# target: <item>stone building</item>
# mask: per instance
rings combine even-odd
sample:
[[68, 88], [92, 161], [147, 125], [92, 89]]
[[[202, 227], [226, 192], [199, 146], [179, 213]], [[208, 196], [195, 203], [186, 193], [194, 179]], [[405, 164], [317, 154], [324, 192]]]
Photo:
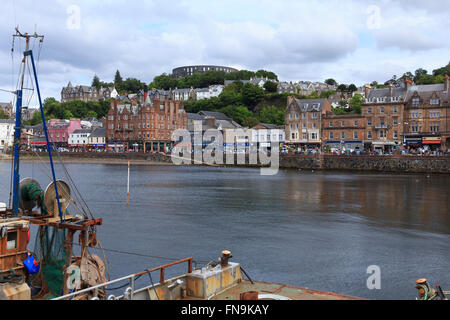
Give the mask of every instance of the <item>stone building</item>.
[[97, 101], [112, 98], [116, 98], [118, 95], [118, 93], [114, 87], [102, 88], [98, 90], [94, 87], [81, 85], [73, 86], [70, 81], [67, 86], [62, 89], [61, 94], [61, 102], [74, 101], [72, 100], [93, 101]]
[[432, 150], [440, 149], [445, 150], [450, 147], [450, 93], [449, 89], [450, 79], [447, 74], [443, 84], [415, 85], [410, 86], [405, 99], [404, 124], [404, 141], [407, 148], [422, 148]]
[[368, 85], [365, 86], [365, 94], [366, 98], [362, 106], [362, 114], [366, 119], [366, 130], [364, 142], [365, 144], [365, 149], [376, 151], [380, 153], [391, 152], [396, 149], [403, 149], [403, 125], [404, 107], [405, 105], [404, 100], [409, 87], [411, 83], [407, 82], [405, 87], [394, 87], [391, 85], [387, 88], [377, 89], [373, 89]]
[[287, 107], [285, 113], [285, 124], [286, 144], [293, 144], [303, 149], [320, 148], [322, 141], [321, 131], [322, 123], [322, 118], [327, 112], [331, 112], [331, 103], [326, 99], [297, 99], [290, 95], [287, 100]]
[[234, 68], [222, 66], [206, 65], [196, 65], [192, 66], [186, 66], [178, 67], [172, 70], [172, 76], [176, 78], [191, 76], [195, 73], [205, 73], [209, 71], [223, 71], [227, 73], [235, 72], [240, 71]]
[[172, 133], [177, 129], [187, 129], [187, 116], [182, 102], [173, 100], [163, 100], [156, 98], [152, 99], [147, 92], [143, 104], [139, 104], [135, 99], [122, 101], [116, 99], [111, 102], [111, 107], [106, 117], [106, 142], [109, 150], [118, 151], [123, 151], [131, 149], [137, 151], [162, 151], [166, 152], [173, 146]]
[[365, 124], [366, 120], [364, 116], [356, 113], [344, 114], [334, 114], [331, 112], [327, 112], [322, 119], [322, 144], [324, 150], [337, 151], [337, 150], [344, 151], [361, 151], [364, 149], [365, 129]]

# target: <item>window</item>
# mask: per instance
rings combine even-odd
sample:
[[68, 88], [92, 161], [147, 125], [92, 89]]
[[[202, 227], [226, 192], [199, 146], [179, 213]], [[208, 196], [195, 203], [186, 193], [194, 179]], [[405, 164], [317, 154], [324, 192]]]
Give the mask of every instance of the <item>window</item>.
[[372, 139], [372, 136], [371, 131], [367, 131], [367, 137], [368, 139]]
[[412, 105], [414, 106], [418, 106], [420, 102], [420, 99], [418, 98], [413, 98], [412, 101]]
[[438, 111], [430, 111], [430, 118], [439, 118], [439, 116], [440, 112]]
[[438, 132], [439, 130], [439, 122], [435, 123], [431, 123], [430, 126], [430, 131], [433, 132]]
[[341, 138], [344, 139], [345, 139], [345, 133], [343, 130], [341, 133]]
[[380, 118], [380, 126], [384, 126], [385, 125], [384, 118]]
[[356, 120], [354, 120], [354, 125], [355, 127], [358, 126], [358, 121]]
[[439, 99], [431, 99], [430, 101], [430, 105], [438, 105], [439, 103]]
[[7, 233], [7, 244], [6, 249], [9, 250], [16, 249], [17, 247], [17, 231], [13, 232], [11, 232]]
[[372, 108], [370, 107], [368, 107], [367, 113], [370, 114], [372, 113]]
[[317, 125], [314, 121], [313, 126], [314, 129], [317, 128]]
[[396, 139], [398, 138], [398, 132], [394, 130], [393, 133], [393, 138]]
[[333, 131], [329, 132], [329, 138], [332, 139], [333, 139], [333, 132], [331, 132]]
[[345, 125], [345, 121], [341, 121], [341, 127], [344, 127]]
[[397, 113], [398, 111], [398, 107], [396, 106], [394, 106], [393, 111], [393, 113]]
[[393, 125], [397, 125], [398, 123], [398, 117], [393, 117]]
[[380, 130], [379, 135], [380, 138], [385, 138], [386, 136], [386, 131], [384, 130]]
[[305, 129], [306, 129], [306, 123], [302, 123], [302, 128]]
[[384, 113], [384, 107], [380, 107], [380, 113]]
[[312, 116], [310, 116], [314, 119], [318, 118], [318, 114], [316, 113], [312, 113]]
[[295, 116], [296, 119], [300, 118], [298, 117], [298, 113], [296, 113]]
[[372, 118], [367, 118], [367, 123], [370, 127], [372, 124]]
[[305, 141], [307, 138], [307, 134], [305, 133], [303, 133], [302, 136]]
[[311, 133], [311, 138], [312, 140], [316, 140], [318, 136], [317, 133]]
[[329, 123], [329, 127], [333, 127], [333, 122], [331, 120]]
[[358, 132], [356, 131], [354, 131], [353, 136], [354, 139], [357, 139], [358, 137]]

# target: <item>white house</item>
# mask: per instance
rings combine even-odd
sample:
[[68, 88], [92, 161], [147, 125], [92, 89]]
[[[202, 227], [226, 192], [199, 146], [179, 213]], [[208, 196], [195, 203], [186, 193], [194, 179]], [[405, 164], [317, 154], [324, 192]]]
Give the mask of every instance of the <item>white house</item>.
[[14, 120], [6, 119], [0, 119], [0, 150], [4, 150], [6, 147], [10, 147], [13, 145], [14, 137], [14, 130], [15, 126], [14, 124]]
[[205, 88], [195, 89], [196, 94], [196, 98], [197, 100], [208, 99], [214, 97], [218, 97], [221, 93], [223, 90], [224, 86], [222, 85], [212, 85], [207, 88]]
[[88, 139], [91, 133], [92, 132], [88, 129], [77, 129], [70, 134], [69, 137], [68, 143], [69, 147], [84, 147], [88, 145]]
[[253, 145], [257, 145], [258, 147], [262, 147], [271, 148], [272, 141], [281, 145], [285, 143], [285, 130], [282, 128], [285, 126], [279, 126], [271, 124], [259, 123], [259, 124], [251, 128], [252, 133], [251, 142]]

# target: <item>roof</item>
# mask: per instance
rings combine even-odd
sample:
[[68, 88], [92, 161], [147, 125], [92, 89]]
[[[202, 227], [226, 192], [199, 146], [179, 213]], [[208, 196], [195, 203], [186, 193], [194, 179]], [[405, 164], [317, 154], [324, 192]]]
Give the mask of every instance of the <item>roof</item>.
[[264, 127], [267, 129], [278, 129], [278, 126], [274, 124], [261, 123], [257, 124]]
[[432, 96], [433, 92], [436, 92], [440, 99], [445, 99], [446, 94], [448, 100], [448, 92], [445, 92], [445, 87], [443, 83], [440, 84], [418, 85], [414, 85], [410, 87], [406, 95], [405, 100], [408, 101], [416, 91], [422, 99], [428, 99]]
[[295, 101], [301, 112], [306, 112], [321, 111], [326, 99], [295, 99]]
[[216, 118], [218, 120], [230, 120], [232, 119], [228, 117], [224, 114], [219, 112], [205, 111], [200, 111], [198, 114], [206, 116], [210, 116]]
[[76, 130], [75, 130], [71, 133], [74, 134], [78, 134], [87, 133], [91, 133], [91, 130], [87, 129], [78, 129]]
[[205, 116], [195, 113], [187, 113], [187, 116], [188, 120], [202, 120], [206, 117]]
[[96, 129], [92, 132], [90, 136], [91, 138], [96, 137], [105, 137], [106, 135], [106, 129], [104, 128], [98, 128]]
[[[390, 97], [390, 88], [382, 88], [378, 89], [371, 89], [367, 98], [369, 99], [374, 98], [379, 98]], [[404, 97], [406, 92], [406, 88], [400, 87], [392, 87], [393, 92], [392, 95], [394, 97]]]

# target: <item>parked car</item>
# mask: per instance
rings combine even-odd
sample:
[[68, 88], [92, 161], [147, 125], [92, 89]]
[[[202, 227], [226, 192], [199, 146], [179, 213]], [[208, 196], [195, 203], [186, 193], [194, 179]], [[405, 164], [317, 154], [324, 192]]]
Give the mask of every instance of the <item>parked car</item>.
[[59, 152], [69, 152], [69, 149], [61, 147], [56, 150]]

